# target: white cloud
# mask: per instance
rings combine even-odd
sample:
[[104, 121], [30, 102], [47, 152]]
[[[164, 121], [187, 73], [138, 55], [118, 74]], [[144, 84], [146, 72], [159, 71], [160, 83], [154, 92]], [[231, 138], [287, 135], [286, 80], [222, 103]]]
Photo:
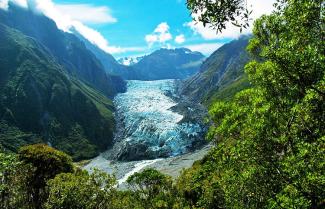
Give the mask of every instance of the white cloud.
[[15, 3], [15, 4], [25, 8], [27, 8], [27, 1], [25, 0], [0, 0], [0, 9], [8, 10], [9, 4], [8, 6], [9, 1]]
[[181, 34], [175, 37], [175, 41], [177, 44], [181, 44], [185, 42], [185, 38], [184, 34]]
[[110, 14], [111, 12], [109, 8], [105, 6], [99, 6], [99, 7], [88, 4], [59, 4], [55, 6], [60, 13], [63, 14], [69, 14], [69, 15], [71, 19], [85, 23], [93, 24], [112, 23], [116, 23], [117, 19]]
[[[185, 23], [185, 26], [191, 28], [194, 33], [199, 35], [203, 38], [207, 40], [212, 40], [226, 38], [236, 38], [240, 36], [242, 34], [247, 34], [252, 32], [253, 21], [255, 20], [264, 14], [269, 14], [271, 13], [273, 9], [273, 4], [277, 1], [275, 0], [247, 0], [247, 4], [250, 10], [254, 11], [253, 12], [250, 17], [253, 19], [250, 23], [250, 27], [246, 29], [244, 29], [241, 34], [239, 28], [234, 26], [230, 23], [227, 23], [226, 28], [226, 29], [222, 31], [222, 33], [217, 34], [215, 30], [209, 27], [211, 25], [207, 24], [205, 28], [202, 23], [198, 22], [192, 21], [188, 23]], [[197, 14], [193, 14], [193, 19], [197, 19], [198, 15]]]
[[0, 0], [0, 9], [2, 9], [7, 10], [8, 8], [8, 0]]
[[168, 41], [172, 39], [172, 35], [169, 33], [161, 33], [159, 36], [159, 42], [162, 43], [166, 43], [164, 42]]
[[184, 47], [189, 49], [193, 51], [197, 51], [202, 53], [207, 56], [209, 56], [211, 54], [223, 45], [223, 43], [205, 43], [201, 44], [197, 44], [189, 45], [184, 46]]
[[46, 16], [53, 20], [56, 24], [58, 28], [66, 32], [71, 32], [71, 29], [74, 29], [93, 44], [97, 46], [106, 52], [114, 54], [122, 53], [130, 51], [141, 52], [144, 50], [144, 47], [128, 47], [124, 48], [110, 45], [109, 43], [101, 33], [85, 25], [84, 23], [112, 23], [118, 21], [113, 17], [111, 16], [109, 8], [105, 7], [97, 7], [89, 5], [83, 4], [76, 4], [62, 5], [56, 4], [51, 0], [0, 0], [0, 9], [8, 9], [8, 3], [9, 1], [21, 6], [29, 9], [35, 12], [42, 13]]
[[162, 22], [156, 27], [153, 33], [145, 35], [145, 39], [150, 48], [153, 44], [157, 43], [159, 43], [163, 46], [166, 46], [166, 42], [172, 39], [173, 38], [171, 33], [169, 31], [169, 26], [166, 22]]
[[169, 25], [165, 22], [163, 22], [159, 24], [154, 31], [156, 33], [167, 33], [169, 30]]
[[153, 43], [157, 41], [158, 41], [158, 36], [156, 35], [149, 34], [145, 36], [145, 39], [147, 43]]

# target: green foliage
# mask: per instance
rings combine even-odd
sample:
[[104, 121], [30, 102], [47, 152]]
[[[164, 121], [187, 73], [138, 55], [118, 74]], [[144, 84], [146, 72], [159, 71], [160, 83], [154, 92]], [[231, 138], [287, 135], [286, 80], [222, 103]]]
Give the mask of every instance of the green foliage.
[[239, 27], [240, 31], [244, 28], [248, 28], [250, 19], [249, 16], [252, 11], [249, 11], [247, 7], [247, 2], [244, 0], [217, 0], [213, 1], [199, 0], [187, 0], [187, 6], [191, 11], [193, 13], [198, 16], [195, 20], [203, 23], [204, 26], [208, 26], [214, 28], [217, 32], [221, 32], [226, 28], [226, 24], [229, 22], [235, 26]]
[[218, 49], [208, 58], [201, 64], [200, 72], [183, 82], [181, 88], [181, 93], [189, 97], [191, 100], [199, 102], [209, 106], [215, 101], [224, 100], [228, 100], [235, 95], [234, 94], [243, 89], [250, 87], [250, 83], [247, 78], [244, 71], [244, 67], [250, 60], [249, 52], [245, 51], [251, 36], [241, 36], [240, 38], [224, 45]]
[[31, 133], [27, 133], [22, 131], [18, 128], [14, 126], [10, 125], [8, 125], [8, 121], [2, 120], [0, 122], [0, 144], [8, 150], [14, 152], [16, 152], [18, 147], [22, 147], [28, 144], [39, 143], [43, 142], [35, 135]]
[[19, 208], [24, 209], [30, 208], [29, 201], [29, 197], [26, 191], [27, 185], [27, 181], [28, 173], [32, 172], [33, 168], [29, 165], [26, 165], [19, 161], [16, 156], [12, 154], [4, 153], [0, 152], [0, 208], [7, 209], [14, 209]]
[[7, 26], [0, 24], [0, 131], [0, 143], [8, 150], [17, 151], [19, 147], [28, 144], [49, 142], [53, 146], [71, 154], [74, 160], [80, 160], [93, 157], [110, 145], [113, 139], [114, 119], [112, 112], [114, 108], [112, 102], [99, 92], [72, 76], [67, 75], [64, 68], [58, 64], [38, 42]]
[[171, 178], [163, 174], [156, 170], [149, 168], [140, 173], [136, 173], [128, 178], [127, 182], [129, 186], [134, 193], [133, 194], [138, 201], [140, 201], [141, 205], [145, 208], [172, 208], [175, 200], [174, 192]]
[[48, 182], [49, 190], [49, 197], [44, 208], [51, 209], [84, 209], [107, 208], [113, 208], [111, 203], [112, 199], [115, 195], [116, 191], [114, 186], [116, 182], [115, 178], [112, 177], [105, 173], [96, 170], [93, 174], [89, 174], [85, 171], [76, 170], [76, 173], [63, 173], [58, 175], [53, 179]]
[[19, 159], [25, 163], [30, 164], [37, 169], [37, 175], [42, 176], [45, 180], [53, 178], [56, 175], [63, 172], [71, 172], [73, 169], [72, 161], [71, 157], [64, 153], [46, 145], [42, 144], [36, 144], [34, 145], [30, 145], [20, 148], [19, 153]]
[[[319, 209], [325, 207], [325, 148], [325, 131], [324, 127], [325, 115], [324, 97], [325, 93], [325, 79], [324, 6], [322, 0], [283, 0], [276, 5], [276, 11], [270, 15], [261, 17], [255, 24], [254, 31], [255, 35], [248, 48], [256, 58], [244, 68], [253, 87], [242, 91], [234, 96], [231, 100], [214, 102], [209, 111], [213, 125], [210, 129], [208, 136], [216, 145], [203, 160], [195, 163], [192, 168], [184, 171], [175, 184], [170, 178], [153, 169], [147, 169], [140, 173], [136, 173], [127, 180], [130, 190], [120, 191], [115, 188], [116, 184], [115, 178], [97, 171], [92, 174], [78, 170], [73, 173], [72, 160], [67, 155], [44, 145], [29, 146], [21, 149], [18, 157], [0, 153], [0, 207], [5, 208], [116, 208], [234, 208], [286, 208]], [[81, 100], [83, 94], [75, 90], [72, 95], [82, 101], [78, 109], [82, 111], [97, 104]], [[73, 124], [74, 130], [70, 140], [73, 141], [77, 138], [83, 138], [86, 133], [81, 132], [79, 125]], [[54, 120], [52, 130], [60, 130], [60, 123]], [[7, 117], [11, 116], [13, 111], [7, 111]], [[12, 128], [14, 133], [23, 134]], [[6, 108], [0, 108], [3, 114]], [[7, 100], [0, 100], [1, 105]], [[8, 128], [5, 124], [0, 127]]]
[[47, 181], [53, 178], [58, 174], [66, 172], [73, 172], [73, 167], [72, 160], [69, 156], [62, 152], [54, 149], [48, 146], [39, 144], [22, 147], [19, 151], [18, 157], [24, 164], [33, 166], [33, 170], [27, 174], [26, 184], [27, 182], [27, 192], [30, 198], [29, 204], [36, 208], [41, 208], [43, 204], [47, 198], [48, 194], [46, 187]]
[[69, 172], [73, 171], [73, 167], [71, 158], [65, 154], [47, 146], [38, 144], [40, 145], [32, 145], [21, 148], [19, 155], [15, 155], [6, 153], [0, 153], [0, 207], [6, 209], [13, 209], [17, 208], [26, 209], [42, 208], [48, 196], [46, 184], [48, 180], [53, 178], [58, 174], [64, 172]]
[[178, 182], [178, 186], [187, 200], [193, 205], [202, 208], [324, 208], [325, 166], [324, 133], [325, 109], [324, 103], [325, 87], [325, 75], [324, 10], [323, 1], [293, 0], [285, 0], [277, 3], [275, 12], [268, 16], [264, 16], [255, 22], [254, 31], [254, 37], [250, 42], [248, 49], [257, 58], [246, 66], [246, 73], [254, 87], [239, 93], [229, 102], [215, 102], [210, 109], [210, 114], [214, 124], [209, 130], [209, 138], [217, 144], [204, 160], [182, 174]]
[[250, 87], [251, 87], [251, 85], [246, 75], [243, 75], [235, 80], [231, 83], [224, 86], [221, 86], [218, 90], [214, 91], [211, 91], [211, 95], [206, 98], [205, 105], [207, 106], [211, 106], [209, 105], [213, 104], [218, 101], [229, 101], [239, 92]]

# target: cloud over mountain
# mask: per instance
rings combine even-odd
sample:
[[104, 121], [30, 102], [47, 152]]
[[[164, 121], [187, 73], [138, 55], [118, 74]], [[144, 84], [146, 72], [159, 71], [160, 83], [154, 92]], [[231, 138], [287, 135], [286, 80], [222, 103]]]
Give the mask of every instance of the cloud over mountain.
[[140, 47], [128, 47], [124, 48], [115, 46], [109, 44], [108, 40], [98, 31], [86, 25], [87, 24], [104, 24], [113, 23], [117, 22], [117, 18], [113, 17], [109, 8], [105, 6], [94, 6], [90, 4], [57, 4], [50, 0], [0, 0], [0, 9], [4, 9], [7, 10], [9, 2], [13, 3], [22, 7], [32, 10], [32, 11], [41, 13], [54, 20], [58, 27], [60, 29], [66, 32], [70, 32], [74, 29], [93, 44], [97, 46], [105, 52], [114, 54], [123, 52], [128, 51], [139, 51]]
[[145, 39], [149, 46], [150, 48], [153, 44], [157, 43], [161, 43], [159, 44], [165, 45], [167, 41], [171, 40], [173, 38], [171, 33], [169, 31], [170, 28], [167, 22], [162, 22], [157, 26], [152, 34], [149, 34], [145, 36]]

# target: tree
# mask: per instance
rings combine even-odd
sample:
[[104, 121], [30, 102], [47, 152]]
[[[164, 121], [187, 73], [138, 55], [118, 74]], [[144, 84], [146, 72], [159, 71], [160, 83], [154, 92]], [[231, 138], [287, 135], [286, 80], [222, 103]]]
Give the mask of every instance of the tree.
[[172, 180], [170, 177], [165, 175], [154, 169], [149, 168], [139, 173], [134, 174], [127, 179], [127, 182], [134, 193], [133, 194], [138, 201], [142, 204], [144, 208], [172, 208], [174, 203], [173, 201], [177, 199], [173, 189]]
[[209, 112], [214, 123], [209, 132], [209, 137], [217, 143], [216, 148], [211, 151], [206, 159], [196, 168], [184, 173], [182, 178], [192, 177], [191, 181], [185, 182], [185, 186], [192, 184], [197, 192], [191, 193], [190, 199], [194, 196], [195, 200], [193, 204], [208, 208], [208, 203], [214, 201], [212, 195], [209, 199], [210, 191], [218, 191], [220, 207], [229, 208], [323, 208], [325, 196], [324, 188], [325, 176], [325, 151], [324, 147], [325, 133], [324, 125], [325, 117], [325, 81], [324, 4], [324, 0], [280, 0], [275, 5], [275, 11], [270, 15], [261, 17], [254, 24], [254, 37], [250, 42], [248, 49], [255, 56], [255, 60], [248, 64], [245, 69], [254, 87], [239, 93], [229, 102], [221, 102], [215, 103]]
[[194, 16], [194, 20], [199, 21], [197, 22], [202, 22], [204, 26], [208, 25], [214, 29], [216, 29], [216, 32], [222, 32], [222, 30], [226, 29], [226, 24], [229, 22], [238, 27], [242, 30], [244, 28], [248, 28], [250, 19], [249, 15], [253, 12], [248, 10], [247, 4], [246, 0], [217, 0], [213, 1], [201, 0], [187, 0], [187, 6]]
[[29, 198], [28, 204], [33, 208], [42, 208], [43, 204], [46, 200], [48, 196], [46, 185], [48, 180], [53, 179], [57, 174], [64, 173], [73, 172], [73, 166], [71, 157], [62, 152], [43, 144], [36, 144], [23, 147], [19, 150], [18, 158], [24, 165], [30, 165], [34, 168], [27, 175], [27, 191]]
[[55, 178], [48, 181], [49, 188], [49, 197], [45, 207], [48, 209], [86, 209], [109, 208], [114, 208], [111, 203], [113, 198], [116, 194], [115, 188], [116, 182], [115, 178], [103, 172], [96, 170], [91, 174], [85, 171], [78, 170], [74, 173], [63, 173], [56, 176]]

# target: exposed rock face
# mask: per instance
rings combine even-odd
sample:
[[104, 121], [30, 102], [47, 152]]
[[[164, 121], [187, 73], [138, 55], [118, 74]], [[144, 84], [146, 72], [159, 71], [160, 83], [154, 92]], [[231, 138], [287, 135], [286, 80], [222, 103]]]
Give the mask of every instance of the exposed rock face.
[[[195, 102], [202, 102], [212, 100], [215, 94], [226, 88], [230, 87], [238, 82], [239, 84], [237, 85], [238, 89], [231, 89], [235, 92], [239, 91], [242, 87], [246, 87], [249, 85], [246, 76], [245, 78], [244, 68], [245, 64], [250, 60], [249, 55], [246, 49], [250, 36], [242, 36], [242, 37], [227, 44], [226, 44], [217, 50], [208, 58], [204, 62], [201, 66], [199, 72], [193, 76], [185, 80], [179, 88], [180, 94], [185, 95], [191, 100]], [[228, 91], [224, 91], [224, 94], [233, 93]]]
[[[115, 137], [117, 140], [108, 157], [112, 159], [123, 160], [130, 160], [151, 159], [161, 157], [166, 157], [173, 156], [185, 153], [195, 148], [204, 143], [203, 136], [205, 132], [205, 127], [202, 121], [204, 113], [204, 108], [198, 109], [191, 104], [183, 104], [179, 97], [175, 94], [175, 89], [176, 85], [174, 80], [162, 80], [158, 81], [128, 81], [128, 89], [126, 93], [118, 94], [114, 101], [117, 108], [116, 115], [118, 130]], [[202, 112], [196, 118], [189, 116], [195, 114], [189, 109], [189, 105], [197, 111]]]

